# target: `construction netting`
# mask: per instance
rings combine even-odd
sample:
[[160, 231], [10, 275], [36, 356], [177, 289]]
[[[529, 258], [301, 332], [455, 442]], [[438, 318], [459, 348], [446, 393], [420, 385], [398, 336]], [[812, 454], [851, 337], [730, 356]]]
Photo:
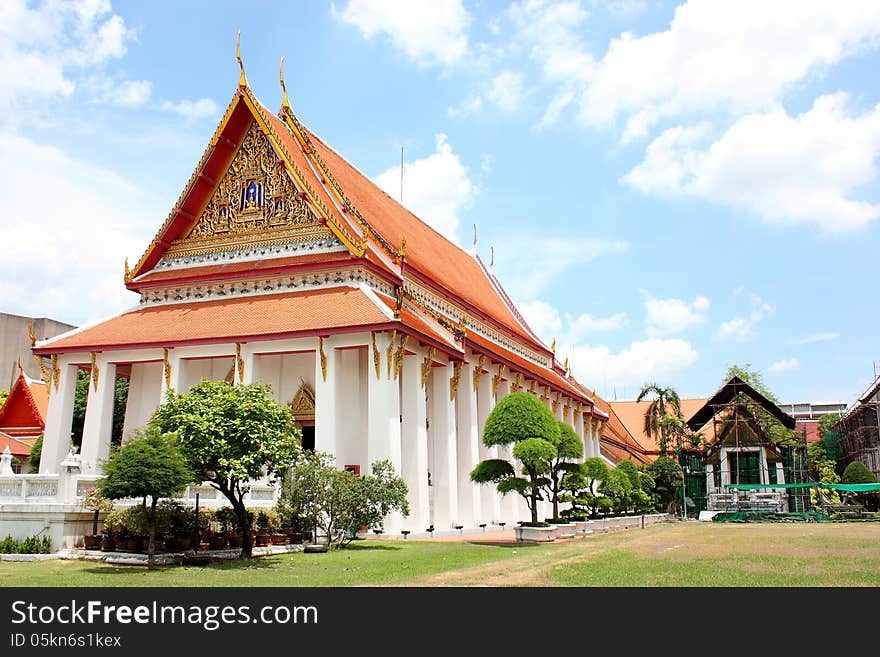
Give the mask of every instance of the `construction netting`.
[[804, 482], [802, 483], [770, 484], [725, 484], [727, 488], [739, 490], [783, 489], [799, 489], [815, 487], [827, 488], [840, 491], [865, 493], [876, 492], [880, 492], [880, 483], [841, 484], [837, 483], [811, 482]]
[[832, 521], [831, 517], [823, 513], [813, 510], [786, 513], [778, 512], [754, 511], [727, 512], [715, 514], [712, 519], [715, 522], [737, 523], [758, 522], [827, 522]]

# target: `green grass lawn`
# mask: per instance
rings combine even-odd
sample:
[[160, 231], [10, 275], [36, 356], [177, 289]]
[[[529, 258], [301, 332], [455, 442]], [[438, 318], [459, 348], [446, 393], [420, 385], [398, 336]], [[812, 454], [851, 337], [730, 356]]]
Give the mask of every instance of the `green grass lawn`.
[[0, 581], [5, 586], [367, 586], [392, 585], [457, 586], [880, 586], [880, 523], [838, 524], [743, 524], [681, 523], [677, 522], [546, 545], [501, 544], [407, 541], [362, 541], [342, 551], [325, 554], [292, 554], [256, 559], [248, 563], [232, 562], [201, 568], [167, 567], [153, 573], [138, 567], [116, 567], [89, 562], [0, 563]]

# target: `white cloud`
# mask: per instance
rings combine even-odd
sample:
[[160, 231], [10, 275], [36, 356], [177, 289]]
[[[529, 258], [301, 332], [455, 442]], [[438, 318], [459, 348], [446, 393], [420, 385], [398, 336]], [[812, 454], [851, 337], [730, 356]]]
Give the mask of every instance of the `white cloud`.
[[840, 337], [840, 333], [836, 332], [824, 332], [806, 336], [803, 338], [793, 341], [792, 344], [799, 345], [809, 344], [818, 342], [834, 340]]
[[[24, 0], [6, 0], [0, 3], [0, 113], [7, 115], [9, 107], [15, 106], [18, 110], [40, 105], [59, 97], [68, 97], [75, 92], [78, 80], [77, 76], [84, 72], [93, 73], [95, 68], [122, 56], [126, 50], [126, 42], [133, 37], [133, 32], [125, 26], [123, 19], [113, 13], [109, 0], [72, 0], [68, 2], [47, 2], [35, 5]], [[6, 116], [6, 121], [13, 121], [12, 116]]]
[[91, 103], [102, 103], [131, 108], [143, 106], [149, 99], [152, 89], [152, 83], [147, 80], [135, 81], [102, 79], [90, 80], [88, 84], [92, 96]]
[[[600, 257], [623, 253], [629, 250], [630, 246], [627, 242], [614, 240], [571, 238], [542, 238], [529, 237], [511, 239], [495, 246], [495, 269], [500, 272], [499, 278], [504, 282], [505, 289], [517, 298], [536, 298], [551, 283], [567, 270], [575, 266], [586, 264]], [[526, 254], [529, 259], [528, 267], [523, 267], [523, 258]]]
[[569, 330], [566, 338], [571, 341], [578, 341], [587, 334], [596, 331], [603, 331], [619, 329], [628, 325], [628, 318], [627, 314], [623, 312], [619, 312], [607, 317], [594, 317], [588, 313], [584, 313], [574, 318], [566, 316], [569, 326]]
[[847, 112], [847, 95], [840, 93], [818, 97], [810, 110], [793, 118], [780, 108], [765, 113], [746, 116], [734, 123], [717, 141], [706, 147], [701, 145], [708, 133], [707, 126], [669, 128], [649, 146], [644, 160], [622, 179], [631, 186], [644, 192], [688, 196], [748, 209], [767, 222], [779, 224], [809, 224], [826, 231], [843, 231], [857, 229], [880, 217], [880, 204], [852, 198], [858, 189], [877, 180], [876, 160], [880, 154], [880, 105], [858, 116]]
[[763, 302], [759, 296], [752, 294], [750, 298], [751, 311], [748, 316], [735, 318], [724, 322], [720, 325], [716, 333], [716, 339], [720, 341], [734, 340], [739, 341], [746, 341], [754, 338], [757, 334], [756, 330], [757, 326], [766, 316], [775, 311], [772, 306]]
[[455, 106], [450, 106], [447, 110], [447, 115], [452, 118], [457, 118], [467, 116], [481, 110], [483, 106], [483, 101], [481, 96], [474, 96], [463, 100]]
[[660, 336], [678, 333], [698, 324], [705, 322], [710, 303], [706, 297], [698, 296], [691, 302], [676, 298], [656, 299], [645, 292], [646, 331], [649, 336]]
[[188, 118], [219, 118], [220, 110], [216, 102], [209, 98], [202, 98], [194, 101], [186, 99], [175, 102], [165, 101], [161, 106], [161, 110], [173, 112]]
[[614, 386], [641, 385], [646, 381], [667, 379], [673, 375], [686, 369], [698, 360], [698, 353], [687, 340], [651, 338], [645, 340], [634, 342], [628, 347], [616, 352], [604, 345], [588, 345], [576, 346], [571, 350], [572, 358], [570, 362], [575, 377], [589, 387], [600, 386], [604, 389]]
[[[452, 241], [458, 242], [459, 213], [471, 202], [478, 192], [478, 188], [470, 180], [468, 171], [450, 145], [445, 134], [439, 134], [435, 136], [436, 151], [427, 157], [406, 163], [404, 168], [403, 195], [404, 205], [436, 230]], [[394, 166], [377, 175], [374, 180], [384, 191], [395, 199], [400, 199], [400, 166]]]
[[507, 112], [511, 112], [518, 109], [524, 97], [523, 82], [523, 78], [522, 74], [507, 70], [502, 72], [495, 77], [486, 95], [487, 99], [500, 109]]
[[561, 335], [563, 328], [563, 320], [556, 308], [545, 302], [538, 300], [527, 302], [519, 302], [514, 304], [528, 325], [537, 336], [548, 345], [557, 337]]
[[333, 6], [331, 11], [335, 17], [356, 27], [367, 40], [382, 34], [420, 66], [435, 64], [448, 67], [459, 62], [468, 52], [467, 26], [472, 19], [459, 0], [434, 0], [428, 5], [407, 0], [351, 0], [340, 10]]
[[527, 302], [514, 303], [528, 325], [538, 337], [548, 345], [552, 343], [553, 339], [557, 339], [559, 344], [570, 345], [577, 344], [589, 334], [594, 332], [620, 329], [628, 325], [628, 317], [626, 313], [620, 312], [607, 317], [595, 317], [588, 313], [583, 313], [575, 317], [567, 313], [562, 317], [557, 309], [549, 304], [540, 300], [535, 300]]
[[69, 156], [58, 148], [42, 145], [12, 133], [0, 133], [5, 155], [0, 160], [0, 194], [4, 199], [4, 238], [0, 243], [0, 293], [6, 311], [36, 316], [46, 315], [77, 324], [113, 313], [137, 303], [137, 298], [122, 285], [123, 258], [140, 256], [155, 228], [155, 219], [163, 210], [156, 201], [140, 192], [138, 186], [108, 170]]
[[789, 89], [808, 76], [823, 70], [863, 47], [876, 47], [880, 29], [880, 16], [874, 0], [854, 0], [844, 3], [829, 3], [822, 0], [803, 0], [796, 2], [766, 2], [762, 0], [743, 0], [733, 3], [721, 3], [710, 0], [691, 0], [678, 7], [667, 30], [639, 36], [625, 33], [612, 40], [606, 53], [595, 65], [581, 99], [579, 116], [586, 124], [597, 125], [612, 123], [618, 116], [631, 116], [650, 106], [658, 117], [675, 118], [702, 111], [750, 112], [775, 106]]
[[796, 357], [792, 357], [792, 358], [776, 361], [768, 367], [766, 371], [769, 373], [777, 373], [797, 369], [799, 362]]

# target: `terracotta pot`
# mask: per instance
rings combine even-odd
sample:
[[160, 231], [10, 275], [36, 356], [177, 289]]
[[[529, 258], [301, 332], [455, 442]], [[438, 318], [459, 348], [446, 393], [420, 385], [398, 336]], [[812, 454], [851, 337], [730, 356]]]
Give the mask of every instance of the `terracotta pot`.
[[272, 545], [286, 545], [288, 542], [287, 535], [282, 533], [273, 533], [271, 536], [271, 541]]
[[88, 535], [84, 537], [84, 548], [88, 550], [96, 550], [100, 549], [102, 541], [103, 540], [101, 535]]
[[116, 542], [111, 536], [105, 535], [101, 540], [100, 547], [101, 551], [116, 551]]
[[258, 533], [255, 538], [255, 546], [259, 547], [268, 546], [270, 542], [270, 536], [267, 534], [262, 534]]
[[230, 548], [237, 548], [241, 547], [242, 541], [242, 536], [237, 533], [231, 533], [231, 532], [227, 534], [228, 543]]
[[209, 540], [210, 549], [224, 549], [226, 546], [227, 540], [225, 535], [212, 535]]

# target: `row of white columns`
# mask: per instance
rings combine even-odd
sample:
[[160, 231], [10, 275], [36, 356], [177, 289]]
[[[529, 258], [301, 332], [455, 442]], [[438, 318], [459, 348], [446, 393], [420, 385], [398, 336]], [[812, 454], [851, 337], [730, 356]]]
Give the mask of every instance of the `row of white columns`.
[[[367, 360], [365, 465], [387, 458], [407, 482], [411, 512], [408, 518], [393, 516], [386, 521], [386, 533], [408, 529], [419, 534], [432, 524], [440, 532], [460, 525], [467, 529], [499, 522], [510, 524], [528, 517], [528, 508], [520, 495], [499, 496], [492, 485], [477, 486], [470, 481], [470, 472], [479, 461], [490, 458], [512, 459], [510, 447], [485, 447], [482, 442], [483, 427], [495, 403], [510, 392], [511, 381], [501, 380], [494, 395], [491, 384], [498, 366], [489, 366], [473, 380], [478, 361], [473, 356], [462, 365], [455, 399], [450, 393], [453, 365], [444, 356], [436, 356], [422, 387], [422, 366], [427, 352], [421, 347], [410, 347], [396, 378], [386, 359], [391, 334], [376, 334], [376, 347], [380, 355], [378, 378], [371, 353]], [[235, 345], [214, 345], [209, 347], [167, 350], [168, 378], [164, 375], [166, 354], [161, 350], [99, 353], [95, 361], [99, 373], [97, 385], [90, 381], [81, 452], [83, 473], [96, 473], [109, 454], [117, 364], [121, 362], [151, 362], [163, 370], [155, 407], [163, 400], [168, 387], [179, 390], [183, 375], [182, 361], [188, 358], [235, 357]], [[351, 335], [325, 338], [315, 352], [315, 445], [317, 450], [338, 454], [341, 441], [364, 439], [340, 434], [339, 417], [346, 412], [347, 399], [339, 393], [338, 378], [344, 374], [340, 364], [340, 347], [362, 346]], [[82, 354], [58, 357], [59, 377], [50, 397], [40, 473], [55, 473], [68, 451], [78, 365], [85, 359]], [[589, 418], [570, 412], [565, 417], [584, 440], [586, 457], [599, 455], [597, 424]], [[259, 345], [241, 345], [242, 374], [236, 365], [236, 380], [250, 384], [255, 377], [254, 359]], [[557, 406], [557, 416], [562, 418], [561, 403]], [[540, 512], [549, 515], [549, 503]], [[315, 349], [314, 337], [307, 344]]]

